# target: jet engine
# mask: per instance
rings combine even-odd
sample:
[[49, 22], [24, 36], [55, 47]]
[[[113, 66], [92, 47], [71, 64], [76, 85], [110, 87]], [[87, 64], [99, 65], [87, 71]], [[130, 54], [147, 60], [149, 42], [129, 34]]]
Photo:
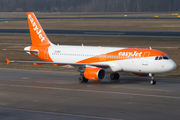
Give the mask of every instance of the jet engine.
[[94, 81], [98, 81], [104, 79], [106, 74], [105, 75], [105, 70], [104, 70], [100, 68], [86, 68], [84, 72], [84, 77], [89, 80]]

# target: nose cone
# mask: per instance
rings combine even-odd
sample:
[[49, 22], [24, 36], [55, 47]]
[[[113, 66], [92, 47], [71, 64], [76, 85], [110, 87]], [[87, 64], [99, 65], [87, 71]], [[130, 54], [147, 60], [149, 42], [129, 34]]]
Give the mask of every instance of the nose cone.
[[173, 66], [172, 70], [175, 70], [177, 67], [176, 63], [173, 61]]
[[169, 72], [175, 70], [177, 67], [176, 63], [172, 60], [170, 60], [167, 65], [167, 68]]

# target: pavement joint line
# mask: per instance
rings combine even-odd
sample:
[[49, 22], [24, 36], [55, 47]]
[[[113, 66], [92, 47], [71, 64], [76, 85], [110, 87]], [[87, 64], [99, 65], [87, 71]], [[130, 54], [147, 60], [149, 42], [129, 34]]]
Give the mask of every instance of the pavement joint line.
[[50, 112], [43, 111], [31, 110], [26, 110], [14, 108], [8, 108], [0, 107], [0, 109], [3, 108], [1, 109], [6, 109], [20, 111], [32, 112], [36, 113], [49, 114], [60, 115], [71, 116], [82, 117], [87, 118], [100, 119], [113, 120], [122, 120], [122, 119], [108, 118], [94, 116], [86, 115], [82, 115], [72, 114], [64, 113]]
[[60, 90], [69, 91], [84, 92], [98, 93], [113, 94], [125, 95], [138, 96], [150, 97], [163, 98], [176, 99], [180, 99], [180, 97], [174, 96], [167, 96], [159, 95], [145, 94], [131, 93], [116, 92], [101, 91], [93, 90], [88, 90], [76, 89], [64, 88], [50, 87], [45, 87], [33, 86], [19, 85], [14, 85], [0, 84], [0, 86], [7, 86], [14, 87], [29, 88], [44, 89]]
[[76, 71], [54, 71], [40, 70], [32, 70], [28, 69], [30, 70], [26, 69], [22, 69], [10, 68], [0, 68], [0, 70], [14, 71], [28, 72], [34, 72], [38, 73], [36, 72], [41, 73], [47, 73], [58, 74], [62, 73], [60, 74], [70, 74], [71, 73], [73, 75], [78, 75], [80, 74]]

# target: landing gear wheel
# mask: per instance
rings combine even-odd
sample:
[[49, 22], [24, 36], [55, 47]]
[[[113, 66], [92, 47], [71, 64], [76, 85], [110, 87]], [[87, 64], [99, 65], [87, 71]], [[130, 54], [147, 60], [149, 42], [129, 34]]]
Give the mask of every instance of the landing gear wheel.
[[149, 73], [149, 75], [151, 78], [150, 84], [153, 85], [157, 84], [156, 83], [156, 80], [154, 80], [154, 75], [155, 74]]
[[89, 80], [82, 76], [79, 77], [79, 82], [82, 83], [87, 83], [88, 81]]
[[83, 83], [83, 77], [81, 75], [79, 78], [79, 83]]
[[151, 85], [155, 85], [156, 84], [156, 80], [152, 80], [150, 81]]
[[84, 78], [84, 83], [87, 83], [88, 81], [88, 79]]
[[118, 80], [119, 78], [119, 74], [117, 73], [111, 73], [110, 75], [110, 79], [113, 80]]

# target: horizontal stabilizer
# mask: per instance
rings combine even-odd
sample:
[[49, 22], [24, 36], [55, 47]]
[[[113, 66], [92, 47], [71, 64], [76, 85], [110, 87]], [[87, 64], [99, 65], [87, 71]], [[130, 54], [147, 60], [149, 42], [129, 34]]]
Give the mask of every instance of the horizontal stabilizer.
[[38, 51], [34, 51], [24, 50], [12, 49], [4, 49], [2, 50], [13, 51], [26, 52], [38, 53]]

